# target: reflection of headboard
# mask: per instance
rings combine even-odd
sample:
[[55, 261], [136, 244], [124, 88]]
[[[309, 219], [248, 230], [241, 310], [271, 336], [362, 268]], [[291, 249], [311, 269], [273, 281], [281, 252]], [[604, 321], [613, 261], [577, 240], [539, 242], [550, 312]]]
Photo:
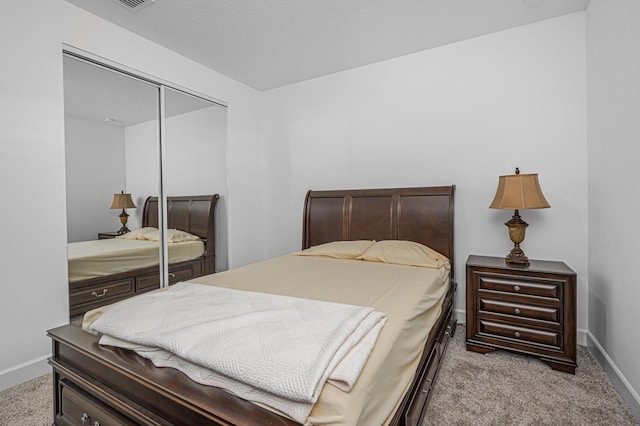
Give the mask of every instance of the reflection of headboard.
[[[205, 273], [210, 273], [214, 272], [215, 242], [214, 215], [215, 205], [219, 197], [218, 193], [213, 195], [181, 196], [167, 197], [167, 203], [168, 229], [179, 229], [200, 237], [205, 242], [205, 257], [207, 257], [205, 265]], [[158, 227], [158, 197], [148, 197], [145, 202], [143, 211], [142, 224], [143, 227], [151, 226]]]
[[450, 259], [452, 277], [454, 270], [453, 264], [454, 250], [454, 194], [455, 186], [385, 189], [308, 191], [305, 201], [303, 221], [303, 237], [302, 248], [339, 240], [382, 240], [397, 239], [414, 241], [427, 245]]

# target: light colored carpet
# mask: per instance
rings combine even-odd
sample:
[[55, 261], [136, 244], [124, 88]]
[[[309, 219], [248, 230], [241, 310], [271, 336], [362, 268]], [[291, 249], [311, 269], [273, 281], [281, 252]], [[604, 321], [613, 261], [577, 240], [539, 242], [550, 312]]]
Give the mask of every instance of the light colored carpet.
[[[546, 364], [534, 358], [498, 351], [484, 355], [466, 351], [464, 343], [465, 328], [459, 326], [454, 337], [449, 343], [426, 415], [424, 425], [563, 425], [639, 425], [615, 388], [611, 385], [603, 371], [583, 346], [578, 348], [578, 368], [575, 376], [554, 371]], [[0, 426], [39, 426], [50, 425], [52, 421], [52, 404], [51, 375], [47, 374], [4, 391], [0, 393]]]
[[0, 426], [43, 426], [52, 424], [53, 414], [52, 391], [52, 374], [47, 374], [0, 392]]
[[573, 425], [604, 425], [609, 426], [638, 425], [637, 421], [617, 390], [613, 386], [597, 362], [585, 347], [578, 346], [578, 367], [575, 375], [554, 371], [545, 363], [536, 358], [500, 351], [484, 354], [467, 351], [464, 343], [466, 330], [464, 326], [458, 326], [454, 338], [450, 341], [441, 365], [431, 400], [428, 406], [424, 425]]

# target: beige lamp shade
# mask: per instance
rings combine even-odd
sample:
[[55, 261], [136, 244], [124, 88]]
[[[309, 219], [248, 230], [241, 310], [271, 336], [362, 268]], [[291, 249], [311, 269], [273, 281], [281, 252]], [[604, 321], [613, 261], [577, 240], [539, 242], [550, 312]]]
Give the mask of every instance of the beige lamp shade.
[[136, 207], [131, 197], [131, 194], [127, 193], [123, 193], [119, 194], [114, 194], [113, 202], [110, 209], [119, 209], [136, 208]]
[[543, 194], [539, 183], [537, 174], [517, 174], [513, 175], [500, 176], [497, 191], [494, 199], [489, 208], [499, 209], [518, 210], [549, 208], [550, 206]]

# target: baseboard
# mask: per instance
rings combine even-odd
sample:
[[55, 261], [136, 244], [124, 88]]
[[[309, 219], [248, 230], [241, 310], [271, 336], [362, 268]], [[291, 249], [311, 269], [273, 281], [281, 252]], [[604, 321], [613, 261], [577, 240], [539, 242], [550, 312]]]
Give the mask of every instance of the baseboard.
[[587, 346], [587, 335], [588, 331], [583, 329], [577, 329], [576, 334], [577, 334], [576, 338], [577, 344], [583, 346]]
[[608, 354], [593, 335], [587, 331], [587, 347], [594, 356], [605, 372], [614, 386], [618, 390], [629, 406], [636, 419], [640, 422], [640, 396], [613, 361]]
[[46, 355], [35, 359], [4, 370], [0, 372], [0, 391], [4, 390], [32, 379], [51, 372], [51, 368], [47, 361], [50, 355]]

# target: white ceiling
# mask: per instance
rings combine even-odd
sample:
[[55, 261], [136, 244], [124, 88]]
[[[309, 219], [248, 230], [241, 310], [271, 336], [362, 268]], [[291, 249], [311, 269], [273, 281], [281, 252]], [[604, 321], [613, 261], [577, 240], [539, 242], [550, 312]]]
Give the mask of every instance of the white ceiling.
[[267, 90], [344, 70], [555, 17], [585, 9], [590, 0], [188, 0], [158, 0], [134, 13], [116, 0], [65, 0], [71, 3], [258, 90]]

